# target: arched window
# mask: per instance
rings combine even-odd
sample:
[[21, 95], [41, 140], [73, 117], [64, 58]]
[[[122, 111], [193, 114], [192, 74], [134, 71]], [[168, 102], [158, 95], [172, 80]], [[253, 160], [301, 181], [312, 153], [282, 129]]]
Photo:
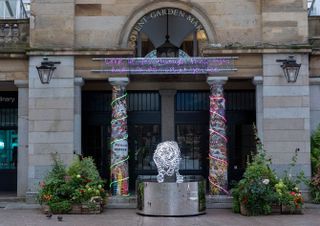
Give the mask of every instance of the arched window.
[[135, 47], [137, 57], [157, 57], [157, 49], [169, 43], [174, 47], [178, 48], [179, 50], [177, 57], [198, 56], [199, 55], [199, 51], [203, 45], [207, 43], [207, 34], [199, 20], [191, 14], [183, 10], [175, 8], [161, 8], [150, 12], [142, 17], [138, 21], [134, 26], [129, 36], [129, 42], [131, 47]]

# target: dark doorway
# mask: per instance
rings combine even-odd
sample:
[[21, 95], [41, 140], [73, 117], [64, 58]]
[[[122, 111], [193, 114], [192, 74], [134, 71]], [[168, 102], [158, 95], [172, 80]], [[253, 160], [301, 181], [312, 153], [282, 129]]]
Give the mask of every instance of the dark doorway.
[[209, 104], [209, 92], [189, 91], [178, 91], [175, 100], [175, 127], [176, 141], [178, 142], [181, 152], [180, 172], [184, 175], [201, 175], [206, 178], [208, 174], [208, 162], [207, 158], [209, 146], [208, 137], [209, 139], [209, 131], [208, 127], [209, 123], [209, 112], [208, 108]]
[[134, 191], [136, 178], [140, 175], [157, 175], [157, 170], [153, 160], [153, 153], [157, 145], [161, 140], [161, 129], [160, 100], [160, 96], [158, 92], [148, 92], [140, 91], [138, 92], [129, 92], [128, 99], [128, 121], [129, 143], [129, 170], [130, 174], [129, 187], [131, 191]]
[[0, 181], [3, 183], [0, 183], [0, 192], [11, 193], [16, 193], [17, 187], [17, 171], [18, 149], [18, 137], [17, 133], [18, 121], [18, 96], [16, 92], [0, 92]]
[[256, 151], [253, 126], [256, 121], [255, 93], [255, 90], [246, 90], [236, 91], [225, 91], [226, 104], [227, 130], [228, 142], [228, 155], [229, 161], [228, 174], [229, 186], [232, 186], [233, 181], [239, 181], [244, 173], [248, 157]]
[[109, 184], [109, 178], [110, 172], [109, 168], [110, 164], [110, 138], [111, 106], [110, 106], [112, 97], [110, 92], [100, 92], [86, 91], [82, 93], [82, 153], [85, 157], [90, 156], [94, 159], [100, 174]]

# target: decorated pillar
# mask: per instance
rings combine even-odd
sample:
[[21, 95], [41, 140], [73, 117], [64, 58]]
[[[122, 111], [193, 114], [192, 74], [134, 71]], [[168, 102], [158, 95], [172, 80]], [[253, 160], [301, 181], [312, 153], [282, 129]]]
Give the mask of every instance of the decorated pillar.
[[229, 194], [228, 189], [228, 180], [227, 176], [228, 170], [227, 140], [226, 133], [225, 101], [224, 94], [224, 90], [223, 86], [228, 78], [226, 77], [208, 77], [207, 81], [210, 87], [210, 115], [209, 138], [209, 173], [210, 195], [225, 195]]
[[129, 181], [128, 162], [129, 157], [128, 154], [128, 143], [127, 120], [127, 110], [126, 95], [127, 97], [126, 89], [129, 79], [125, 77], [120, 78], [109, 78], [109, 82], [111, 83], [112, 87], [112, 100], [111, 104], [112, 110], [111, 133], [111, 160], [110, 173], [111, 177], [110, 188], [112, 195], [119, 195], [124, 196], [128, 195], [128, 185]]

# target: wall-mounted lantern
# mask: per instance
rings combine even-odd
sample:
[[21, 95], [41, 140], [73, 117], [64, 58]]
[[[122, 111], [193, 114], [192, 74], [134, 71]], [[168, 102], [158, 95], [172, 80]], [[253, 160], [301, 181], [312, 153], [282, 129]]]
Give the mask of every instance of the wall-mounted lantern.
[[282, 62], [281, 68], [283, 69], [284, 75], [288, 82], [288, 83], [292, 83], [296, 82], [299, 72], [301, 66], [302, 65], [297, 63], [295, 58], [293, 57], [295, 56], [289, 56], [288, 59], [277, 59], [276, 62]]
[[49, 61], [47, 57], [44, 57], [42, 63], [41, 61], [41, 66], [36, 66], [39, 76], [40, 80], [42, 84], [49, 84], [50, 81], [53, 75], [55, 68], [56, 70], [55, 64], [59, 64], [62, 62], [56, 61], [58, 62]]

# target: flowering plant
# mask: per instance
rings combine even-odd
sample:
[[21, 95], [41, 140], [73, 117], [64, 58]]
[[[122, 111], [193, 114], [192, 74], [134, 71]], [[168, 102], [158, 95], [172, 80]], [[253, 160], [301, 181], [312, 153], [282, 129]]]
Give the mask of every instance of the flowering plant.
[[233, 202], [233, 210], [236, 212], [240, 212], [241, 208], [246, 210], [245, 215], [254, 215], [267, 214], [271, 213], [272, 209], [272, 205], [276, 199], [276, 193], [274, 187], [277, 182], [275, 174], [270, 167], [270, 160], [266, 158], [266, 154], [262, 147], [260, 140], [256, 136], [257, 146], [257, 154], [253, 158], [253, 162], [247, 163], [247, 167], [242, 179], [239, 182], [232, 190]]
[[292, 175], [292, 171], [296, 164], [298, 155], [299, 149], [296, 149], [289, 167], [289, 169], [284, 171], [284, 175], [275, 186], [276, 191], [278, 195], [279, 203], [280, 205], [288, 207], [292, 213], [295, 209], [299, 209], [303, 208], [304, 200], [300, 191], [299, 186], [302, 182], [306, 183], [306, 179], [302, 170], [298, 175]]
[[76, 158], [68, 169], [63, 164], [55, 155], [54, 160], [54, 167], [40, 184], [38, 199], [41, 204], [47, 204], [53, 212], [65, 213], [70, 211], [73, 204], [82, 204], [90, 202], [93, 198], [97, 197], [106, 198], [106, 192], [103, 187], [104, 183], [100, 177], [92, 159], [90, 158]]
[[289, 189], [289, 187], [284, 183], [282, 179], [280, 179], [278, 183], [275, 185], [276, 191], [278, 195], [279, 200], [279, 204], [280, 204], [287, 207], [292, 211], [296, 209], [301, 209], [304, 203], [304, 200], [300, 191], [298, 187], [294, 187], [293, 189]]

